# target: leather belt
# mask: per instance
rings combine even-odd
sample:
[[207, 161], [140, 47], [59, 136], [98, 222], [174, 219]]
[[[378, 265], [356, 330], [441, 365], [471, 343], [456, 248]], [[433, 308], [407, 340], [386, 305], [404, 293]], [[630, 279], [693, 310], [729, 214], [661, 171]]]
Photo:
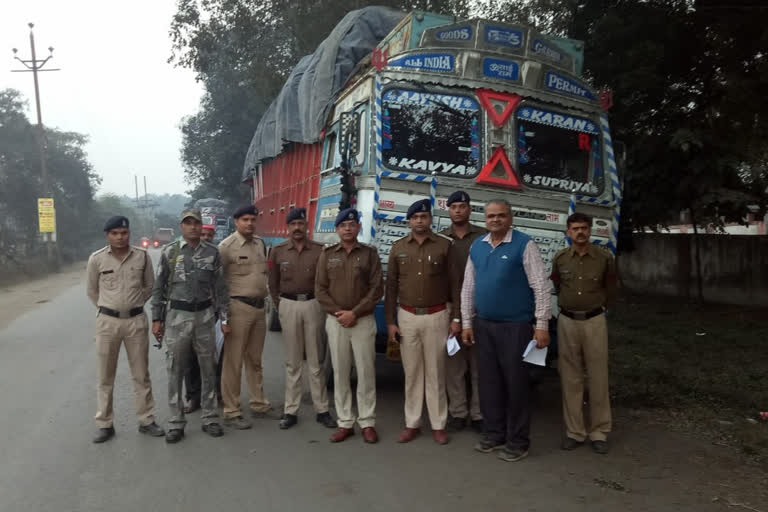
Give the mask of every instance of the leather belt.
[[586, 320], [597, 316], [604, 313], [605, 309], [602, 307], [585, 312], [570, 311], [560, 307], [560, 313], [572, 319], [577, 320]]
[[263, 297], [252, 297], [236, 296], [232, 296], [231, 299], [235, 299], [248, 305], [255, 308], [260, 309], [264, 308], [265, 303]]
[[210, 299], [205, 301], [199, 302], [191, 302], [172, 300], [170, 302], [170, 308], [173, 309], [191, 312], [203, 311], [207, 309], [212, 306], [212, 301]]
[[130, 309], [127, 313], [115, 310], [105, 307], [99, 306], [98, 309], [99, 313], [105, 314], [117, 318], [131, 318], [139, 315], [143, 313], [144, 311], [143, 307], [139, 307]]
[[308, 301], [314, 299], [315, 297], [314, 293], [311, 292], [307, 293], [297, 294], [281, 293], [279, 297], [284, 298], [291, 300], [298, 301]]
[[416, 315], [422, 315], [433, 314], [444, 310], [447, 308], [446, 304], [441, 304], [428, 307], [413, 307], [401, 304], [400, 307], [404, 310]]

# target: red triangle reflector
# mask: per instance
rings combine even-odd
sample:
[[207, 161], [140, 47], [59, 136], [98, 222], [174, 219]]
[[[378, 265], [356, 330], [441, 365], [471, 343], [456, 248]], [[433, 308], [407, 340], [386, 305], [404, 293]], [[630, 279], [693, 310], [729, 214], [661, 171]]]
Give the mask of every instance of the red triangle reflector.
[[475, 180], [479, 184], [493, 185], [517, 189], [523, 189], [510, 163], [504, 146], [497, 147], [490, 159]]
[[[502, 127], [509, 118], [514, 109], [515, 109], [522, 99], [520, 95], [512, 93], [501, 93], [486, 89], [478, 89], [476, 92], [481, 103], [495, 126]], [[497, 105], [502, 107], [501, 113], [495, 108]]]

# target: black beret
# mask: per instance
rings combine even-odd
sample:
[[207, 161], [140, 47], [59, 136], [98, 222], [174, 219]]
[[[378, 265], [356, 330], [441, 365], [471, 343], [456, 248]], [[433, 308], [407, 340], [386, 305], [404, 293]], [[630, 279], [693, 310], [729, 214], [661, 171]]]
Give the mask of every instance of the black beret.
[[470, 203], [470, 197], [466, 192], [462, 191], [454, 191], [449, 197], [447, 201], [447, 206], [449, 206], [455, 202], [464, 202], [468, 204]]
[[339, 212], [336, 218], [334, 226], [337, 227], [344, 221], [353, 220], [359, 223], [359, 218], [358, 211], [353, 208], [348, 208]]
[[247, 205], [239, 208], [233, 213], [233, 218], [237, 219], [245, 215], [258, 215], [258, 210], [255, 206], [251, 205]]
[[107, 220], [104, 226], [104, 231], [107, 232], [114, 229], [123, 228], [129, 228], [129, 221], [126, 217], [122, 216], [113, 216]]
[[289, 224], [295, 220], [306, 220], [306, 208], [292, 208], [288, 214], [286, 219], [286, 223]]
[[430, 199], [424, 199], [415, 202], [407, 209], [406, 219], [409, 219], [416, 213], [426, 212], [431, 214], [431, 203]]

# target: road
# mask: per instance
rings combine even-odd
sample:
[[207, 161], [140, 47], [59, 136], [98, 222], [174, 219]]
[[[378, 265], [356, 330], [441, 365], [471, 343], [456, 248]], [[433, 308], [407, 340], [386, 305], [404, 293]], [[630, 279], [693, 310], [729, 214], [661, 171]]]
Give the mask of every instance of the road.
[[[639, 510], [725, 510], [723, 499], [742, 500], [750, 495], [749, 473], [725, 449], [618, 417], [611, 455], [600, 457], [585, 449], [565, 454], [558, 449], [560, 430], [559, 397], [555, 382], [545, 382], [538, 394], [539, 407], [534, 417], [530, 458], [517, 463], [506, 463], [471, 450], [477, 436], [469, 432], [454, 434], [450, 444], [438, 447], [428, 434], [405, 446], [394, 441], [402, 425], [402, 371], [395, 363], [378, 361], [378, 428], [382, 442], [366, 446], [359, 434], [338, 446], [327, 442], [330, 431], [315, 423], [311, 406], [305, 399], [296, 428], [281, 432], [274, 420], [258, 420], [250, 431], [228, 431], [217, 440], [201, 433], [198, 414], [192, 415], [184, 442], [175, 445], [137, 434], [127, 361], [122, 353], [115, 390], [115, 439], [102, 445], [93, 445], [96, 377], [96, 358], [93, 337], [94, 310], [86, 298], [82, 277], [14, 319], [0, 333], [0, 461], [0, 512], [69, 511], [150, 511], [247, 510], [272, 511], [509, 510]], [[269, 333], [264, 358], [266, 392], [273, 403], [282, 404], [283, 375], [281, 335]], [[163, 353], [151, 347], [150, 366], [160, 422], [168, 417]]]

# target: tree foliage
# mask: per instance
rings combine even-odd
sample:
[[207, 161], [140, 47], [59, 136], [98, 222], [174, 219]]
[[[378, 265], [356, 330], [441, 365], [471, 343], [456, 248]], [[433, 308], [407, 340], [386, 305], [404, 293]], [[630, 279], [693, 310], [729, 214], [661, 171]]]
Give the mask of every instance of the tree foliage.
[[[46, 196], [41, 182], [40, 157], [35, 126], [30, 123], [25, 114], [26, 103], [19, 91], [8, 89], [0, 91], [0, 254], [6, 258], [19, 258], [33, 254], [40, 249], [38, 232], [37, 198]], [[94, 192], [100, 181], [88, 160], [84, 148], [88, 138], [81, 134], [50, 129], [45, 130], [47, 166], [55, 203], [58, 245], [64, 254], [73, 256], [78, 252], [81, 242], [89, 236], [89, 220], [92, 209]]]
[[239, 183], [242, 162], [258, 121], [299, 58], [311, 52], [348, 11], [375, 3], [409, 10], [418, 9], [464, 16], [471, 15], [528, 24], [542, 31], [585, 41], [585, 77], [596, 87], [611, 87], [616, 101], [610, 116], [614, 138], [626, 143], [628, 150], [623, 218], [638, 227], [670, 223], [681, 210], [689, 209], [701, 224], [743, 219], [748, 203], [766, 207], [768, 118], [768, 28], [757, 3], [748, 1], [727, 9], [720, 3], [697, 0], [440, 0], [429, 1], [383, 0], [376, 2], [353, 0], [181, 0], [171, 27], [174, 63], [195, 70], [206, 91], [199, 112], [183, 120], [183, 157], [189, 182], [198, 188], [194, 196], [212, 195], [231, 200], [243, 200], [244, 192]]

